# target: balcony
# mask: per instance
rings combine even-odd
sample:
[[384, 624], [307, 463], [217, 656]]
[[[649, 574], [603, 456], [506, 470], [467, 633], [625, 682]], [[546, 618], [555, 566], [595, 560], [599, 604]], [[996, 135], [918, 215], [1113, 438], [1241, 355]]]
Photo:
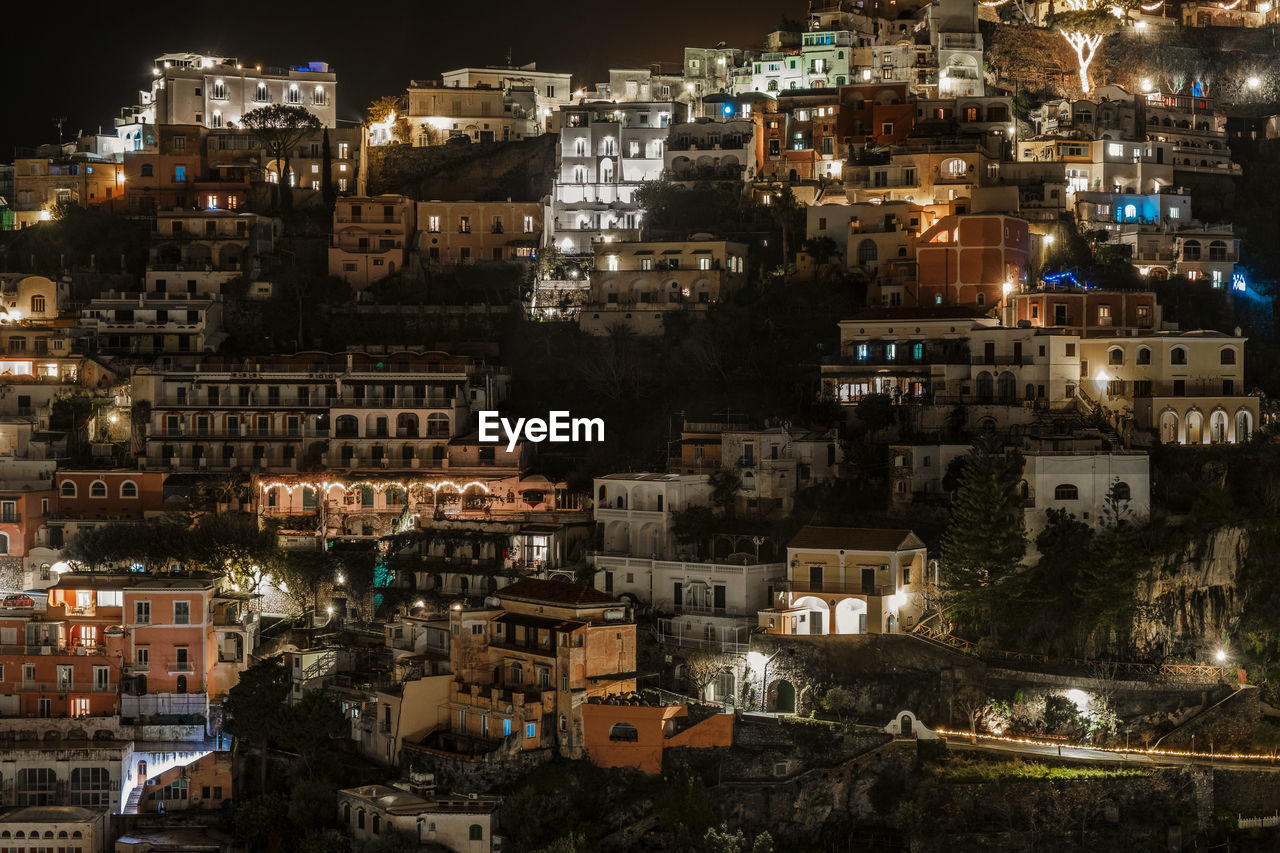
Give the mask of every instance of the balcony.
[[1030, 366], [1034, 364], [1034, 358], [1028, 354], [989, 356], [973, 356], [970, 364], [977, 366]]
[[20, 524], [22, 519], [21, 513], [9, 511], [9, 512], [0, 513], [0, 523], [13, 524]]
[[878, 585], [865, 585], [861, 583], [845, 583], [833, 581], [790, 581], [790, 590], [794, 593], [834, 593], [865, 596], [887, 596], [895, 594], [897, 589], [894, 584]]
[[190, 661], [172, 661], [167, 664], [167, 671], [171, 674], [177, 674], [190, 673], [194, 671]]

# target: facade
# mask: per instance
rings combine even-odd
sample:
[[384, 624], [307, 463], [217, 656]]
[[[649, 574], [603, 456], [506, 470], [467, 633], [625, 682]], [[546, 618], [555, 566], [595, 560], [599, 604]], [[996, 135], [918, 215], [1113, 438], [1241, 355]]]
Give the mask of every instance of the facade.
[[88, 206], [111, 202], [124, 194], [125, 176], [123, 165], [119, 160], [74, 150], [74, 145], [68, 151], [59, 146], [44, 146], [36, 151], [21, 153], [14, 159], [14, 196], [11, 201], [15, 215], [15, 226], [20, 228], [51, 219], [55, 208], [60, 204], [73, 203]]
[[537, 202], [453, 202], [432, 201], [417, 203], [416, 219], [418, 227], [415, 246], [424, 263], [450, 264], [485, 261], [532, 262], [542, 241], [544, 206]]
[[584, 757], [584, 728], [582, 710], [590, 697], [635, 690], [636, 625], [622, 601], [589, 587], [557, 581], [524, 579], [497, 592], [495, 607], [450, 610], [454, 640], [451, 649], [451, 664], [456, 678], [451, 685], [449, 730], [426, 744], [450, 752], [471, 755], [494, 753], [510, 754], [555, 748], [566, 757]]
[[664, 177], [670, 181], [686, 184], [709, 180], [752, 181], [758, 174], [763, 162], [763, 138], [758, 124], [749, 118], [724, 121], [704, 120], [674, 124], [670, 129], [669, 141], [664, 153]]
[[909, 530], [894, 530], [805, 526], [788, 545], [788, 574], [779, 581], [774, 607], [759, 612], [759, 624], [767, 633], [820, 635], [837, 634], [898, 633], [912, 629], [923, 611], [923, 596], [926, 585], [937, 580], [929, 575], [925, 544]]
[[356, 291], [366, 289], [374, 283], [404, 269], [412, 247], [415, 227], [415, 203], [406, 196], [386, 195], [375, 197], [351, 197], [339, 199], [334, 210], [333, 232], [329, 250], [329, 274], [347, 281]]
[[252, 278], [260, 274], [262, 256], [273, 251], [281, 222], [252, 213], [218, 209], [195, 211], [160, 210], [155, 214], [146, 279], [147, 292], [197, 295], [220, 293], [227, 282], [237, 278]]
[[153, 78], [150, 90], [139, 92], [139, 104], [116, 121], [120, 125], [195, 124], [211, 128], [240, 128], [244, 113], [274, 104], [302, 107], [312, 113], [326, 127], [336, 126], [337, 96], [337, 76], [326, 62], [312, 62], [286, 67], [246, 66], [235, 58], [187, 52], [161, 54], [153, 62]]
[[248, 204], [250, 181], [254, 176], [255, 164], [223, 158], [212, 144], [209, 130], [201, 125], [190, 124], [164, 125], [144, 127], [136, 146], [123, 154], [125, 201], [128, 209], [142, 213], [171, 209], [239, 210]]
[[171, 767], [147, 777], [144, 794], [139, 799], [138, 812], [142, 814], [166, 814], [174, 812], [226, 810], [234, 805], [233, 789], [232, 758], [230, 752], [209, 752], [187, 764]]
[[533, 92], [539, 126], [542, 132], [552, 132], [558, 111], [570, 103], [572, 98], [571, 73], [540, 71], [534, 62], [519, 67], [479, 66], [469, 66], [444, 72], [441, 76], [442, 85], [446, 87], [486, 87], [516, 94], [526, 91]]
[[460, 85], [442, 85], [437, 81], [415, 81], [408, 87], [408, 110], [405, 116], [410, 125], [410, 138], [415, 146], [439, 145], [461, 135], [474, 142], [517, 141], [543, 133], [543, 126], [539, 119], [536, 93], [531, 86], [497, 88], [487, 85], [464, 87]]
[[[111, 835], [108, 830], [108, 810], [76, 806], [26, 806], [0, 811], [0, 840], [28, 838], [54, 841], [69, 853], [106, 853], [110, 848]], [[37, 846], [30, 849], [52, 849], [52, 845]]]
[[734, 717], [731, 713], [721, 713], [718, 708], [682, 705], [654, 706], [607, 700], [587, 704], [583, 709], [586, 758], [601, 767], [630, 767], [648, 774], [662, 773], [663, 751], [670, 748], [709, 748], [732, 746]]
[[730, 297], [746, 280], [747, 244], [718, 240], [692, 240], [677, 242], [601, 242], [594, 244], [595, 267], [591, 275], [591, 297], [579, 316], [581, 329], [593, 334], [605, 334], [615, 325], [626, 325], [641, 334], [661, 334], [663, 313], [673, 311], [705, 311], [710, 304]]
[[604, 239], [621, 240], [636, 239], [643, 213], [634, 198], [642, 183], [662, 178], [668, 130], [673, 119], [675, 104], [669, 101], [635, 102], [588, 102], [561, 109], [561, 128], [557, 151], [557, 166], [552, 189], [551, 224], [546, 239], [567, 254], [584, 254], [592, 251], [592, 243]]
[[184, 291], [147, 293], [109, 293], [90, 300], [80, 313], [80, 326], [88, 334], [93, 351], [114, 355], [152, 355], [214, 352], [227, 335], [222, 331], [222, 295], [188, 296]]

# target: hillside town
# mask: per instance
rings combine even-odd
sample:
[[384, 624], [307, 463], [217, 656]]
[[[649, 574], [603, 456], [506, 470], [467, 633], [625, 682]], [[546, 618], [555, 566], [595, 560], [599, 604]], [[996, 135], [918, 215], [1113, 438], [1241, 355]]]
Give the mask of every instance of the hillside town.
[[[1280, 842], [1280, 318], [1273, 303], [1280, 280], [1280, 7], [1269, 0], [1098, 3], [1087, 0], [817, 0], [772, 11], [752, 44], [689, 46], [676, 19], [646, 65], [573, 72], [572, 46], [516, 45], [498, 65], [477, 37], [474, 66], [422, 69], [369, 102], [344, 93], [372, 73], [300, 55], [235, 56], [178, 50], [126, 68], [138, 90], [95, 89], [103, 127], [28, 139], [0, 162], [0, 853], [297, 853], [683, 851], [1276, 850]], [[128, 49], [95, 61], [131, 64]]]

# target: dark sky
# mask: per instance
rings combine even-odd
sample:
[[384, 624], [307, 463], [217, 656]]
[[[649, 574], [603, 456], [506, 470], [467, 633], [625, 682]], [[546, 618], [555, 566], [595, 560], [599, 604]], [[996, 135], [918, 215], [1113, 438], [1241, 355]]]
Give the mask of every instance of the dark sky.
[[[120, 107], [136, 102], [136, 91], [147, 82], [154, 56], [186, 50], [237, 56], [245, 64], [283, 65], [314, 60], [328, 61], [339, 74], [339, 117], [355, 119], [374, 96], [401, 92], [412, 78], [429, 79], [452, 67], [503, 63], [508, 47], [516, 65], [536, 61], [541, 69], [572, 72], [577, 86], [604, 80], [608, 66], [678, 63], [684, 46], [712, 46], [719, 40], [738, 47], [758, 45], [784, 15], [800, 19], [807, 8], [805, 0], [602, 0], [594, 3], [451, 0], [310, 2], [279, 0], [251, 3], [188, 4], [140, 0], [79, 15], [70, 10], [41, 26], [13, 28], [0, 49], [0, 161], [9, 161], [14, 147], [57, 140], [56, 117], [65, 116], [64, 136], [69, 138], [79, 129], [109, 131]], [[195, 11], [217, 5], [217, 14]]]

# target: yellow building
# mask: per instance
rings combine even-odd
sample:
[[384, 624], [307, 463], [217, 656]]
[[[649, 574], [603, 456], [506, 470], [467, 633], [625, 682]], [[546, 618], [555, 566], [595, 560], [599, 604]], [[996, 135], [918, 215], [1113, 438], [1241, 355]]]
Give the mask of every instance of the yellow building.
[[36, 155], [20, 156], [15, 159], [14, 186], [18, 227], [26, 227], [34, 223], [51, 219], [56, 206], [61, 203], [73, 203], [85, 206], [106, 202], [123, 195], [125, 175], [122, 162], [114, 162], [87, 152], [62, 153], [56, 146], [44, 146]]
[[537, 202], [517, 202], [432, 201], [417, 203], [417, 245], [422, 259], [428, 263], [452, 264], [479, 261], [532, 261], [542, 238], [543, 224], [543, 206]]
[[801, 529], [788, 545], [787, 575], [776, 587], [775, 607], [759, 612], [759, 624], [767, 633], [820, 635], [837, 634], [898, 633], [914, 627], [922, 611], [922, 599], [926, 584], [937, 579], [928, 577], [927, 548], [911, 530], [807, 526]]

